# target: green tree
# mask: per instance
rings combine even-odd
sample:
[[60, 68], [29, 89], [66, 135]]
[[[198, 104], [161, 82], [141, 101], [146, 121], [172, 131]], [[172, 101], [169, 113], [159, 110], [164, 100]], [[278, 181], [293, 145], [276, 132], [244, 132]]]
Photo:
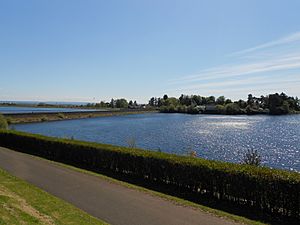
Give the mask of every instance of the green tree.
[[122, 98], [123, 99], [117, 99], [115, 103], [116, 107], [119, 108], [127, 108], [128, 107], [128, 103], [126, 99]]
[[240, 109], [239, 105], [235, 103], [229, 103], [231, 104], [227, 104], [224, 108], [224, 112], [229, 115], [234, 115], [239, 114], [241, 110]]
[[221, 96], [217, 98], [216, 103], [218, 105], [224, 105], [225, 104], [225, 100], [226, 100], [224, 96]]
[[115, 108], [116, 101], [113, 99], [111, 99], [110, 103], [110, 107], [113, 108]]
[[219, 114], [223, 114], [225, 110], [224, 111], [225, 106], [221, 105], [216, 105], [216, 109]]
[[206, 98], [206, 104], [215, 104], [215, 97], [214, 96], [210, 96]]
[[225, 102], [225, 104], [229, 104], [233, 102], [232, 101], [231, 99], [226, 99]]
[[278, 93], [273, 94], [269, 95], [269, 106], [270, 114], [274, 115], [278, 115], [285, 114], [289, 113], [289, 109], [287, 101], [282, 99], [286, 99], [285, 95], [281, 94], [280, 96]]

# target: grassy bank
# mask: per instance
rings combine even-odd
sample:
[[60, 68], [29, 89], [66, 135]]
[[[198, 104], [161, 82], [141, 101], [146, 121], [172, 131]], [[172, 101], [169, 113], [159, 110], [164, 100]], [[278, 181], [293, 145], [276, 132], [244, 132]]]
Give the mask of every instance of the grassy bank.
[[84, 225], [88, 224], [95, 225], [104, 225], [105, 223], [93, 217], [69, 204], [21, 180], [8, 174], [8, 173], [0, 169], [0, 224], [12, 224], [17, 225], [35, 224], [46, 225], [73, 224]]
[[9, 114], [5, 114], [4, 116], [9, 124], [28, 123], [38, 122], [57, 121], [64, 120], [81, 119], [86, 118], [105, 117], [110, 116], [131, 115], [133, 114], [152, 113], [157, 111], [150, 111], [144, 110], [146, 111], [138, 110], [125, 110], [123, 111], [104, 111], [82, 112], [77, 112], [55, 113], [31, 113]]
[[31, 154], [96, 172], [106, 173], [122, 179], [126, 179], [133, 183], [138, 183], [144, 186], [149, 186], [158, 191], [185, 198], [195, 202], [199, 202], [215, 206], [226, 205], [225, 209], [242, 208], [254, 215], [260, 217], [273, 219], [275, 218], [293, 221], [299, 219], [299, 198], [300, 174], [281, 170], [276, 170], [267, 168], [248, 166], [174, 155], [137, 149], [132, 149], [108, 145], [52, 138], [39, 135], [35, 135], [12, 131], [4, 131], [0, 133], [0, 145], [8, 147], [23, 152]]

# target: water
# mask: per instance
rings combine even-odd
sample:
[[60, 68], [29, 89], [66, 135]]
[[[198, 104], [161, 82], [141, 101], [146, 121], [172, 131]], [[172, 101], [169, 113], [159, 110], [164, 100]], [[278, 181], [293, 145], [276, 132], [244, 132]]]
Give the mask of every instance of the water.
[[52, 113], [59, 112], [79, 112], [94, 111], [98, 111], [94, 109], [85, 109], [67, 108], [47, 108], [37, 107], [23, 107], [5, 106], [0, 106], [0, 113], [4, 114], [21, 113], [49, 113], [54, 112]]
[[166, 152], [180, 154], [187, 154], [188, 151], [193, 150], [197, 151], [197, 156], [210, 159], [240, 163], [245, 153], [249, 149], [259, 150], [258, 151], [262, 157], [262, 164], [274, 168], [278, 168], [296, 171], [300, 171], [300, 115], [280, 116], [267, 116], [263, 115], [253, 116], [192, 115], [180, 114], [164, 114], [154, 113], [152, 114], [146, 114], [122, 116], [94, 118], [75, 120], [14, 125], [17, 130], [59, 137], [73, 137], [81, 140], [105, 143], [117, 145], [126, 146], [129, 139], [135, 139], [137, 147], [156, 151], [160, 150]]

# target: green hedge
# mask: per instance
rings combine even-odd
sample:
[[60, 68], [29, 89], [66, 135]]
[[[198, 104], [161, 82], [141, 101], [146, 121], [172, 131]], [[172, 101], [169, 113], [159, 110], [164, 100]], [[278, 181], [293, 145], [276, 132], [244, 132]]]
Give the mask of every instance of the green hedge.
[[264, 214], [300, 219], [300, 174], [295, 172], [243, 165], [200, 159], [138, 149], [132, 149], [108, 145], [54, 138], [14, 131], [0, 131], [0, 145], [23, 152], [94, 171], [99, 171], [108, 170], [115, 173], [124, 174], [133, 178], [142, 179], [169, 187], [180, 192], [188, 193], [197, 198], [205, 198], [235, 203], [241, 206], [253, 208], [260, 211]]

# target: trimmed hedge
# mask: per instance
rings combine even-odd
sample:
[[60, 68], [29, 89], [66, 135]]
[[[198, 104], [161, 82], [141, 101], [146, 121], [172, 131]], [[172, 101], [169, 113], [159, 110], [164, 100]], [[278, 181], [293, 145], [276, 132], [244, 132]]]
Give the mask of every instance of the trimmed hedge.
[[167, 185], [171, 188], [181, 192], [188, 193], [197, 198], [206, 198], [214, 200], [225, 201], [234, 203], [244, 207], [254, 208], [260, 211], [265, 215], [271, 215], [283, 217], [288, 217], [296, 220], [300, 219], [300, 174], [298, 173], [261, 167], [257, 167], [181, 156], [157, 152], [138, 149], [131, 149], [123, 147], [48, 137], [15, 131], [0, 131], [0, 145], [23, 152], [97, 172], [107, 170], [115, 173], [124, 174], [133, 178], [142, 179], [159, 184]]

